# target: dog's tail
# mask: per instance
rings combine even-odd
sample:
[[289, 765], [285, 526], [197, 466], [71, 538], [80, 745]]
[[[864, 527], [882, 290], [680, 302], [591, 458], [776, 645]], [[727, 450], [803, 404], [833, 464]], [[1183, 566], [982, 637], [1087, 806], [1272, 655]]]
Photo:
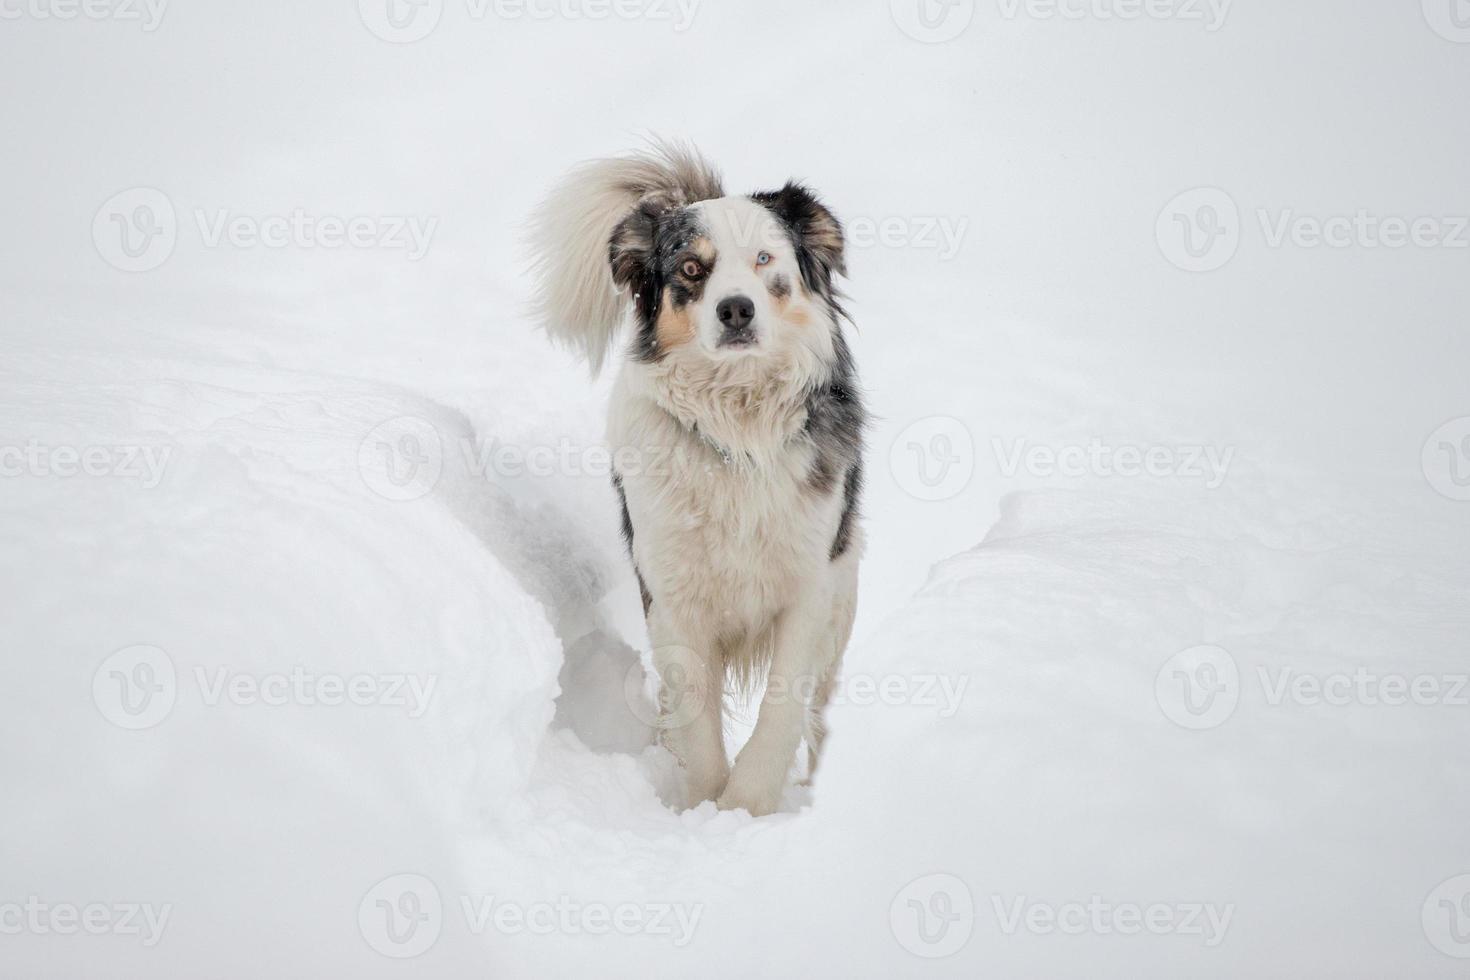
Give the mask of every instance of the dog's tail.
[[600, 370], [622, 324], [630, 300], [613, 283], [609, 257], [610, 238], [619, 223], [645, 198], [656, 194], [673, 207], [723, 197], [720, 174], [692, 148], [682, 143], [652, 139], [646, 151], [621, 158], [594, 160], [577, 167], [566, 176], [533, 215], [529, 237], [536, 288], [533, 315], [554, 340], [584, 355], [595, 375]]

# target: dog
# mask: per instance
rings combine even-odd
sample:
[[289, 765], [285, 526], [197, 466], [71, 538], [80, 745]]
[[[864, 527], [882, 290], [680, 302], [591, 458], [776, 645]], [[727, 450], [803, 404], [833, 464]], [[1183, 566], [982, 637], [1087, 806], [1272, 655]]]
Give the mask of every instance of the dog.
[[[726, 196], [719, 173], [690, 146], [655, 140], [645, 152], [587, 163], [569, 173], [535, 212], [530, 229], [537, 320], [552, 337], [586, 358], [596, 376], [624, 329], [629, 333], [611, 396], [608, 436], [624, 536], [640, 589], [660, 690], [659, 737], [679, 762], [685, 807], [713, 800], [719, 808], [766, 816], [778, 808], [803, 738], [808, 748], [807, 777], [815, 772], [825, 734], [824, 717], [855, 617], [862, 530], [859, 517], [866, 414], [843, 324], [850, 324], [836, 280], [846, 275], [844, 226], [808, 187], [792, 181], [775, 191]], [[766, 682], [754, 731], [731, 766], [724, 742], [723, 703], [727, 690], [751, 690], [764, 674]]]

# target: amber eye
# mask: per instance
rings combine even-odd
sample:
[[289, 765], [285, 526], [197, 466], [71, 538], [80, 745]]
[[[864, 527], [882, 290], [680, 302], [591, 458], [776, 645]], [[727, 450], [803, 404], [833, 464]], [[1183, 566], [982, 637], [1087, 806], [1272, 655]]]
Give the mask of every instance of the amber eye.
[[758, 266], [764, 266], [770, 264], [773, 260], [773, 256], [768, 252], [763, 251], [758, 254], [757, 263]]
[[702, 265], [698, 261], [690, 259], [684, 262], [681, 267], [682, 274], [691, 279], [700, 279], [704, 274], [704, 270]]

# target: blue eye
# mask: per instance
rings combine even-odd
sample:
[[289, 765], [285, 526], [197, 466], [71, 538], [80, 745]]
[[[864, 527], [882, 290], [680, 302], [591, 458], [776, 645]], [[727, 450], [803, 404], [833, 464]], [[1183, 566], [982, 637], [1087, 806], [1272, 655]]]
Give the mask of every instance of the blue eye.
[[762, 251], [757, 258], [757, 264], [760, 266], [764, 266], [769, 264], [773, 261], [773, 257], [770, 253]]

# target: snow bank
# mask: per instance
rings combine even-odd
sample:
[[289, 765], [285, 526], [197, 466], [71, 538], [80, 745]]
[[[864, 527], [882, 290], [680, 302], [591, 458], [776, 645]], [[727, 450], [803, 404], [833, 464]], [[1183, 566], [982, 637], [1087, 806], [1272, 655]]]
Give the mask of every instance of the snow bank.
[[0, 562], [6, 635], [26, 642], [7, 659], [9, 697], [0, 724], [5, 743], [4, 882], [50, 902], [129, 901], [174, 907], [165, 940], [153, 948], [113, 936], [67, 945], [45, 935], [7, 936], [8, 958], [28, 976], [75, 976], [105, 968], [108, 976], [282, 975], [361, 959], [360, 976], [378, 970], [350, 914], [375, 880], [408, 867], [453, 870], [452, 832], [509, 808], [524, 791], [551, 715], [562, 651], [542, 609], [455, 513], [466, 477], [448, 455], [432, 494], [411, 500], [422, 487], [393, 485], [374, 461], [381, 422], [406, 417], [430, 423], [447, 438], [468, 432], [464, 417], [428, 401], [380, 387], [272, 370], [228, 371], [195, 362], [72, 354], [64, 358], [10, 357], [5, 366], [4, 444], [32, 446], [55, 465], [57, 447], [148, 447], [162, 474], [7, 480]]

